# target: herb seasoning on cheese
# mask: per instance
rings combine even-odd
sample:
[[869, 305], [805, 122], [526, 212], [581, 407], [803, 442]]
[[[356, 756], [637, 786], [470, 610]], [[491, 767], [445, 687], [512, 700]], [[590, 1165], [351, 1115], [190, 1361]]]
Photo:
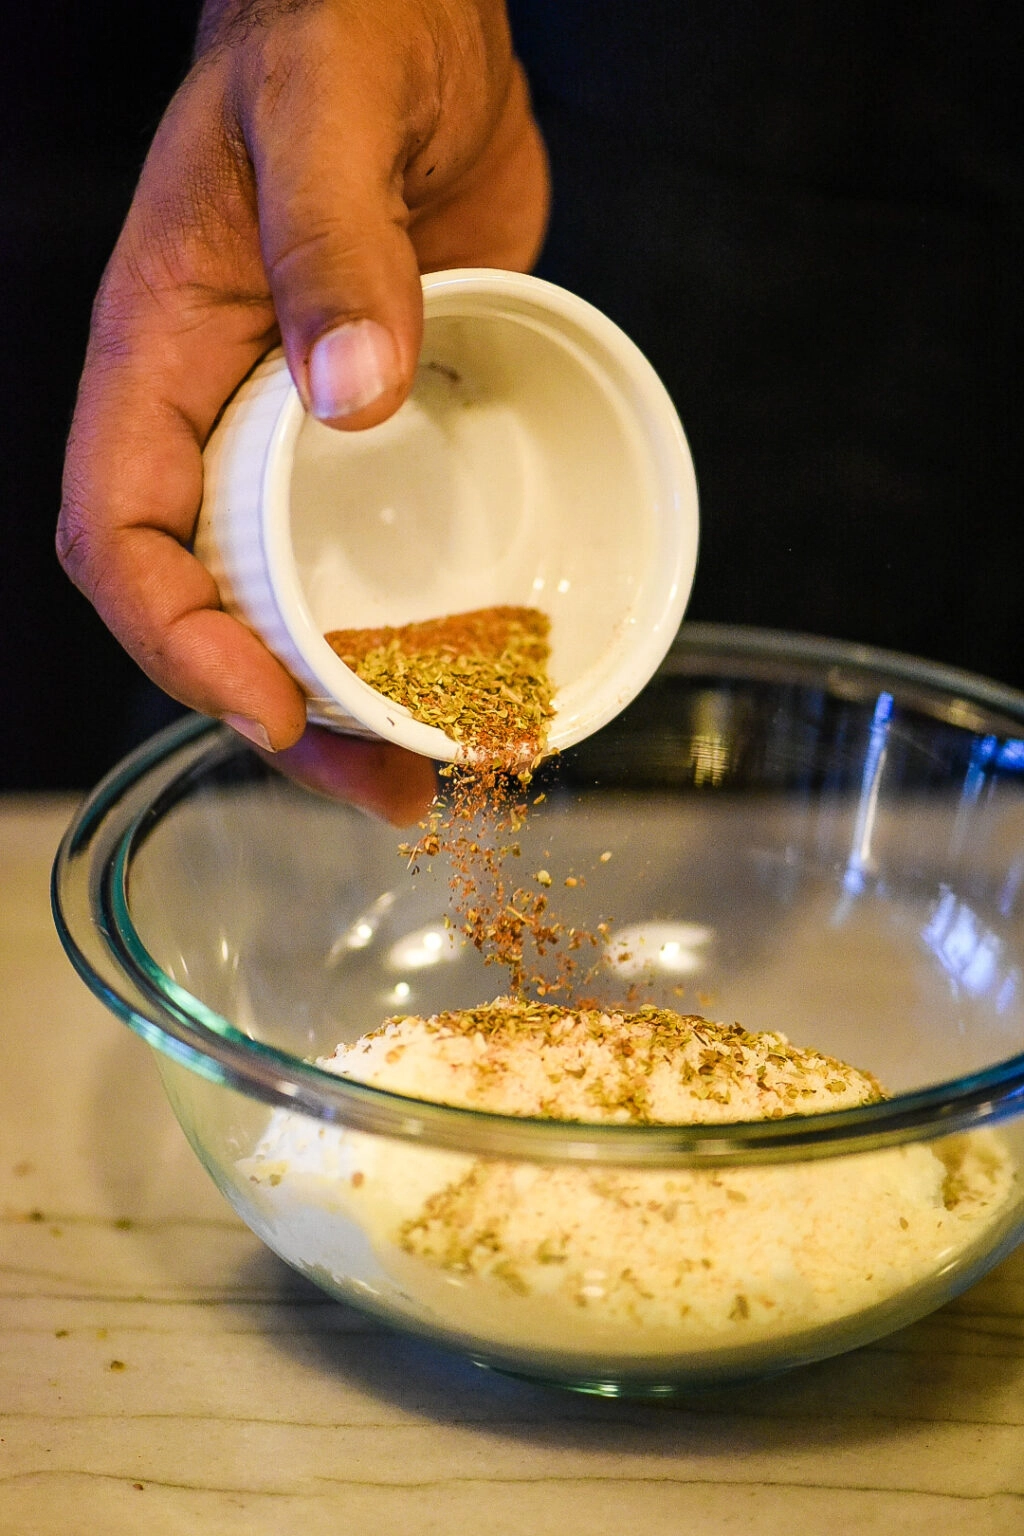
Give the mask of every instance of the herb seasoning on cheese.
[[[848, 1320], [922, 1285], [968, 1254], [1013, 1204], [1017, 1176], [1009, 1150], [997, 1133], [983, 1132], [849, 1156], [759, 1165], [663, 1168], [512, 1162], [444, 1151], [323, 1125], [278, 1109], [242, 1170], [257, 1188], [268, 1241], [312, 1267], [389, 1292], [412, 1317], [448, 1321], [455, 1307], [461, 1328], [494, 1346], [574, 1353], [650, 1354], [749, 1346]], [[501, 999], [480, 1009], [394, 1019], [319, 1063], [330, 1071], [419, 1099], [514, 1115], [626, 1124], [725, 1123], [853, 1107], [885, 1097], [873, 1076], [773, 1033], [759, 1034], [662, 1009], [571, 1008]]]

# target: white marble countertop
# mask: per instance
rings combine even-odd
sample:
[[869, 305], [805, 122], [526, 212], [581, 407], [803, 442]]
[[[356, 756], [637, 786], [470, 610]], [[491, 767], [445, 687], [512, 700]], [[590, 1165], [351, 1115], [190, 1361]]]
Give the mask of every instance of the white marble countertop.
[[28, 798], [0, 800], [0, 1536], [269, 1536], [296, 1530], [307, 1536], [442, 1536], [477, 1529], [489, 1536], [622, 1536], [791, 1536], [844, 1535], [1019, 1536], [1024, 1529], [1024, 1246], [960, 1301], [878, 1345], [740, 1392], [716, 1394], [686, 1408], [646, 1408], [557, 1394], [488, 1374], [426, 1345], [391, 1333], [319, 1294], [262, 1247], [231, 1213], [193, 1156], [165, 1102], [147, 1049], [91, 999], [63, 957], [48, 914], [48, 868], [71, 802]]

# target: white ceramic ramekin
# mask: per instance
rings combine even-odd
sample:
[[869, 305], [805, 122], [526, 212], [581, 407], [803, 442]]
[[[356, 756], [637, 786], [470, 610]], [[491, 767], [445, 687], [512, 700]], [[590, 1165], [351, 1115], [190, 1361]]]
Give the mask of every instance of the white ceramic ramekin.
[[537, 606], [550, 616], [556, 699], [548, 746], [559, 751], [593, 732], [619, 712], [652, 676], [677, 632], [694, 577], [698, 532], [696, 478], [682, 427], [664, 386], [639, 350], [610, 320], [579, 298], [540, 279], [503, 271], [467, 268], [424, 277], [424, 345], [412, 395], [391, 420], [361, 432], [334, 431], [306, 415], [280, 351], [266, 357], [231, 400], [205, 451], [205, 490], [194, 549], [217, 579], [223, 604], [256, 631], [305, 689], [310, 720], [359, 734], [381, 736], [434, 759], [452, 760], [459, 748], [444, 732], [421, 723], [359, 679], [332, 651], [323, 636], [330, 629], [401, 624], [501, 603]]

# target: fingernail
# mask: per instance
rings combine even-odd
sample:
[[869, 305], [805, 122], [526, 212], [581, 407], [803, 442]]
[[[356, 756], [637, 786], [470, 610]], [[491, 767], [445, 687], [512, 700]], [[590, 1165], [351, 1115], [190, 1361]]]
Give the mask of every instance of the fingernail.
[[266, 751], [274, 751], [268, 734], [264, 726], [259, 722], [250, 718], [234, 714], [225, 714], [222, 718], [224, 723], [236, 732], [258, 747]]
[[318, 419], [329, 422], [351, 415], [369, 405], [394, 383], [397, 372], [397, 355], [392, 335], [383, 327], [369, 318], [340, 325], [320, 338], [311, 351], [308, 370], [311, 413]]

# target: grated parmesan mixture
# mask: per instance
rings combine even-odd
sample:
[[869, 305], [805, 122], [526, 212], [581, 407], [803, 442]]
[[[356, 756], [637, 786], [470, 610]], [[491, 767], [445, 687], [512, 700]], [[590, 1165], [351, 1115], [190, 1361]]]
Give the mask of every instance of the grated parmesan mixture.
[[487, 1007], [422, 1017], [397, 1017], [321, 1062], [329, 1070], [421, 1099], [515, 1115], [599, 1122], [684, 1124], [748, 1120], [851, 1107], [884, 1097], [877, 1080], [817, 1051], [794, 1048], [782, 1033], [751, 1034], [740, 1028], [649, 1006], [633, 1012], [568, 1007], [500, 999]]
[[[1008, 1148], [990, 1131], [842, 1158], [748, 1167], [655, 1170], [518, 1163], [481, 1159], [320, 1124], [292, 1111], [276, 1110], [251, 1156], [239, 1163], [259, 1210], [254, 1227], [288, 1260], [415, 1318], [502, 1348], [635, 1354], [750, 1346], [846, 1320], [927, 1282], [954, 1265], [1011, 1206], [1018, 1182]], [[410, 1096], [509, 1114], [624, 1123], [719, 1123], [844, 1108], [885, 1097], [872, 1076], [786, 1039], [648, 1007], [628, 1014], [499, 1000], [487, 1007], [423, 1018], [398, 1017], [320, 1062], [328, 1070]]]

